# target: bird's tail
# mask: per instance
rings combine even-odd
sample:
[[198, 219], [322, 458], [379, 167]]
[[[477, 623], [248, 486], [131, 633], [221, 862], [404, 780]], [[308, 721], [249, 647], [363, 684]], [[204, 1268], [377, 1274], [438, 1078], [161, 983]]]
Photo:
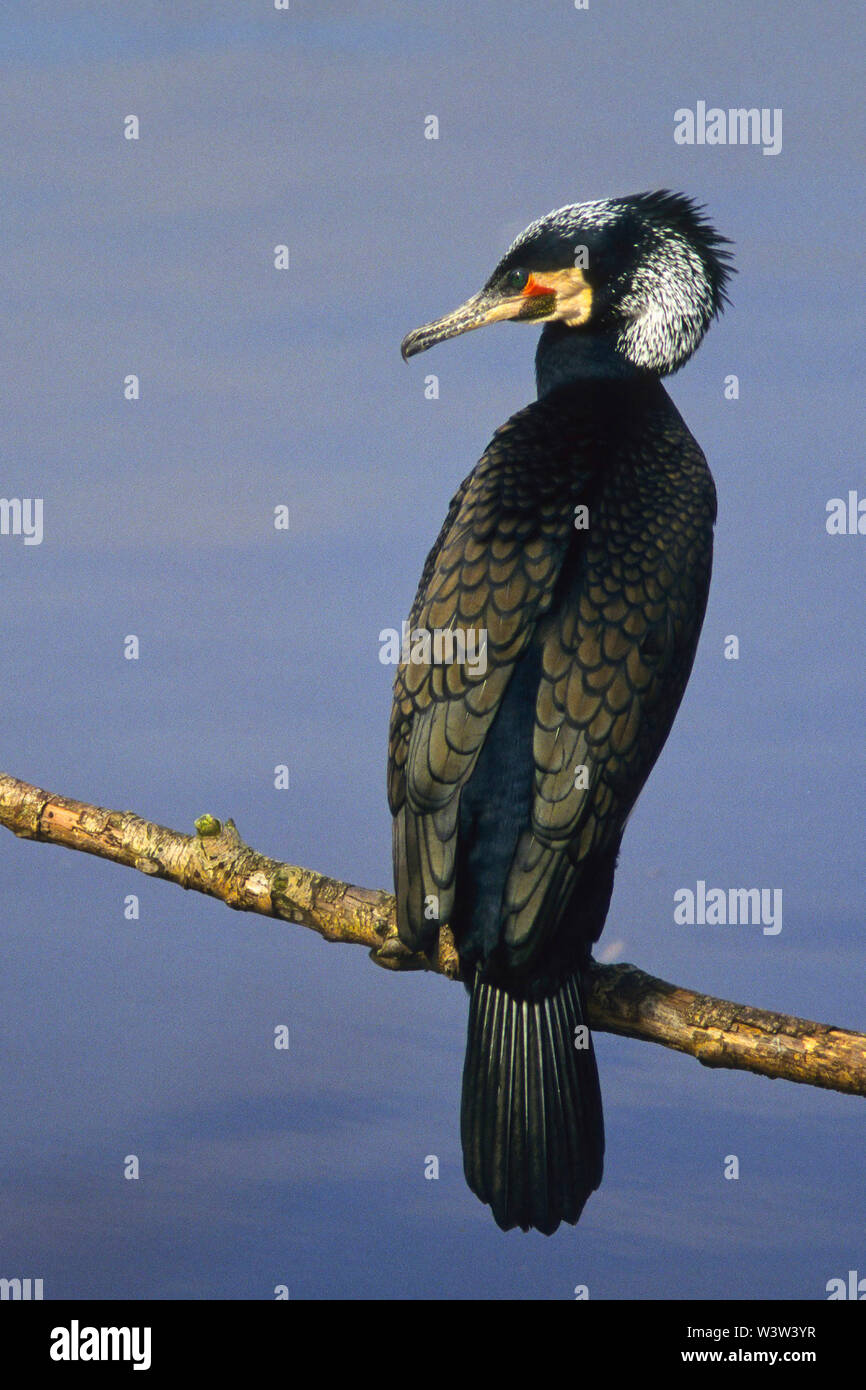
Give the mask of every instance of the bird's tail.
[[576, 1223], [589, 1194], [598, 1187], [602, 1177], [604, 1142], [603, 1120], [597, 1070], [578, 976], [567, 978], [556, 992], [538, 1000], [516, 997], [502, 987], [476, 977], [472, 992], [462, 1093], [461, 1130], [466, 1181], [479, 1198], [490, 1206], [501, 1229], [534, 1227], [550, 1235], [562, 1221]]

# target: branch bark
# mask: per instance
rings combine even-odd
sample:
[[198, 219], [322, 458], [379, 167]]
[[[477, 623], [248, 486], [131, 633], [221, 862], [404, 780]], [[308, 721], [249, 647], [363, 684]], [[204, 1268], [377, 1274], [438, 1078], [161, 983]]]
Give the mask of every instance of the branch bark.
[[[196, 822], [196, 835], [186, 835], [145, 820], [133, 813], [109, 810], [51, 793], [0, 773], [0, 823], [20, 838], [44, 841], [92, 854], [208, 895], [237, 910], [254, 912], [311, 928], [329, 941], [365, 945], [376, 963], [392, 970], [428, 969], [459, 980], [459, 961], [448, 929], [442, 929], [437, 962], [408, 952], [397, 936], [394, 898], [385, 891], [358, 887], [260, 855], [243, 843], [231, 819], [223, 823], [206, 814]], [[824, 1024], [754, 1008], [672, 985], [629, 965], [593, 965], [586, 979], [588, 1018], [593, 1029], [649, 1041], [690, 1054], [706, 1066], [735, 1068], [857, 1095], [866, 1095], [866, 1035]]]

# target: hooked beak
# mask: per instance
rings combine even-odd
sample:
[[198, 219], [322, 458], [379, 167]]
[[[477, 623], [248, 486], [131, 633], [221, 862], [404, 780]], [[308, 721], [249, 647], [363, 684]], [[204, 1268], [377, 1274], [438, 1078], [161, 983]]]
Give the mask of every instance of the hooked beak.
[[512, 319], [518, 315], [522, 303], [521, 296], [505, 297], [498, 293], [483, 289], [456, 310], [439, 319], [410, 332], [404, 339], [401, 345], [402, 358], [406, 360], [440, 342], [498, 320]]

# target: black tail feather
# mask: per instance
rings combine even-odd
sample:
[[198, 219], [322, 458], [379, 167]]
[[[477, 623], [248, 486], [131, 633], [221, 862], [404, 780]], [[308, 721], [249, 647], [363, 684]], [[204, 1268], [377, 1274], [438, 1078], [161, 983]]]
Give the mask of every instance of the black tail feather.
[[590, 1193], [598, 1187], [602, 1176], [604, 1133], [598, 1077], [591, 1039], [585, 1049], [575, 1045], [575, 1030], [586, 1021], [579, 978], [569, 977], [556, 992], [540, 999], [519, 998], [500, 986], [476, 977], [472, 993], [463, 1084], [461, 1126], [466, 1180], [477, 1196], [491, 1207], [498, 1225], [504, 1229], [533, 1227], [550, 1234], [564, 1221], [575, 1224]]

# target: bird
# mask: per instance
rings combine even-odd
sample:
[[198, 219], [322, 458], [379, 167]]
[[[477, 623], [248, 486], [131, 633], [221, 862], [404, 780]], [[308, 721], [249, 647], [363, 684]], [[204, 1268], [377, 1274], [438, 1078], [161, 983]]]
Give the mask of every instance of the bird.
[[553, 1233], [562, 1222], [575, 1224], [603, 1173], [604, 1125], [597, 1067], [586, 1015], [586, 974], [608, 913], [623, 834], [634, 804], [669, 734], [693, 665], [710, 585], [717, 492], [705, 458], [661, 381], [688, 361], [727, 302], [732, 254], [700, 203], [667, 189], [567, 205], [532, 222], [511, 244], [481, 289], [454, 311], [407, 334], [401, 348], [405, 361], [450, 338], [501, 320], [541, 325], [535, 360], [537, 398], [503, 424], [456, 493], [424, 565], [394, 683], [388, 766], [398, 936], [406, 947], [435, 960], [443, 927], [450, 932], [470, 999], [460, 1118], [465, 1179], [500, 1227]]

